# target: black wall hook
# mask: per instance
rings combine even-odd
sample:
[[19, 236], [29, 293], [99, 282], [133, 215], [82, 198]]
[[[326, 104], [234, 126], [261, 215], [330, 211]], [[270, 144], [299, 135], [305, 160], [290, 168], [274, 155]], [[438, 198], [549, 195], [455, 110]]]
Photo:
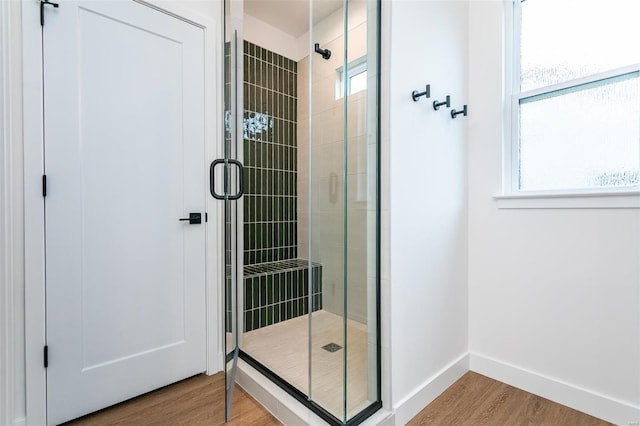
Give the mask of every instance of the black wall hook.
[[41, 26], [44, 26], [44, 6], [47, 5], [53, 6], [54, 8], [58, 8], [60, 4], [52, 2], [48, 0], [41, 0], [40, 3], [40, 20]]
[[443, 102], [438, 102], [436, 99], [433, 103], [433, 109], [437, 111], [441, 106], [445, 106], [448, 108], [450, 108], [450, 95], [447, 95], [446, 98], [447, 99]]
[[328, 49], [321, 49], [319, 43], [315, 43], [315, 53], [317, 53], [321, 55], [325, 60], [328, 60], [331, 56], [331, 51]]
[[424, 92], [419, 92], [415, 89], [412, 93], [412, 98], [414, 102], [417, 102], [421, 96], [425, 96], [425, 98], [430, 98], [430, 86], [431, 85], [427, 84]]
[[467, 105], [465, 104], [462, 111], [456, 111], [454, 108], [451, 112], [451, 116], [454, 120], [455, 119], [457, 115], [462, 114], [463, 116], [467, 116]]

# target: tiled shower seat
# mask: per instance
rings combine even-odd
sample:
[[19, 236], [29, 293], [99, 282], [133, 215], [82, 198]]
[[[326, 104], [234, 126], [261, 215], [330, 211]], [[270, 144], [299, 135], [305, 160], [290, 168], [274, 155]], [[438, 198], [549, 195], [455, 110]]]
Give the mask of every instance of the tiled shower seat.
[[[309, 310], [308, 299], [309, 261], [301, 259], [291, 259], [279, 261], [248, 265], [244, 266], [244, 332], [250, 331], [303, 315], [307, 314]], [[322, 310], [322, 266], [317, 263], [312, 263], [312, 311]]]

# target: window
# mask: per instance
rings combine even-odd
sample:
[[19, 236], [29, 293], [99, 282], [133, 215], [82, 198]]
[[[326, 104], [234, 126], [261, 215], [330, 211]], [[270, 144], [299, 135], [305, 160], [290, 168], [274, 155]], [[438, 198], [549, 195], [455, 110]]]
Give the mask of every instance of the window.
[[640, 24], [640, 0], [513, 0], [512, 66], [510, 120], [511, 143], [507, 145], [506, 193], [581, 192], [606, 192], [640, 188]]
[[[347, 80], [348, 84], [347, 91], [348, 95], [351, 95], [367, 89], [367, 68], [366, 57], [362, 57], [348, 64], [347, 68], [348, 72], [347, 74], [348, 78]], [[345, 82], [344, 67], [340, 67], [337, 71], [336, 88], [336, 100], [344, 97], [345, 90], [344, 85]]]

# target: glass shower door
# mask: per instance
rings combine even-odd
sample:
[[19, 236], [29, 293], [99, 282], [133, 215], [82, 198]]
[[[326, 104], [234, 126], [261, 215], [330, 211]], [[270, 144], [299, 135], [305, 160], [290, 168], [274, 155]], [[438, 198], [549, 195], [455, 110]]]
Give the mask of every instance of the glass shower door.
[[[379, 374], [378, 211], [378, 59], [379, 1], [347, 0], [329, 16], [325, 16], [323, 0], [312, 0], [311, 34], [314, 50], [310, 58], [309, 83], [309, 171], [309, 260], [322, 265], [322, 309], [310, 317], [310, 346], [311, 400], [324, 408], [343, 423], [357, 421], [378, 408], [380, 399]], [[331, 56], [323, 55], [323, 50], [331, 50]]]
[[223, 100], [224, 116], [223, 157], [213, 162], [210, 169], [211, 196], [223, 202], [224, 238], [223, 256], [224, 262], [224, 320], [225, 408], [225, 418], [228, 422], [232, 413], [232, 404], [238, 360], [242, 336], [243, 322], [241, 312], [243, 301], [241, 288], [243, 259], [240, 254], [243, 249], [242, 213], [244, 189], [244, 168], [242, 162], [237, 159], [242, 157], [242, 91], [237, 91], [243, 75], [241, 34], [242, 10], [242, 2], [235, 0], [225, 0], [224, 85], [224, 96]]
[[243, 162], [244, 194], [238, 203], [225, 199], [225, 244], [227, 324], [228, 395], [232, 391], [234, 354], [258, 370], [331, 424], [357, 424], [381, 406], [379, 389], [378, 194], [378, 0], [317, 0], [294, 2], [266, 2], [258, 0], [225, 0], [225, 165], [235, 177], [234, 158]]
[[326, 4], [320, 0], [312, 0], [311, 5], [310, 28], [312, 49], [308, 58], [308, 86], [303, 89], [309, 112], [307, 118], [309, 132], [303, 143], [308, 147], [307, 167], [309, 171], [306, 191], [309, 195], [306, 208], [309, 231], [306, 240], [308, 258], [321, 266], [322, 273], [320, 309], [309, 317], [309, 349], [310, 399], [341, 422], [345, 422], [344, 407], [346, 394], [344, 385], [346, 344], [345, 321], [345, 309], [346, 296], [344, 290], [345, 270], [345, 238], [347, 234], [347, 224], [345, 214], [345, 147], [344, 90], [345, 32], [347, 2], [343, 2], [329, 15], [324, 17]]
[[[288, 44], [265, 44], [261, 37], [254, 37], [243, 41], [245, 74], [243, 79], [244, 119], [243, 159], [246, 172], [246, 190], [244, 206], [244, 266], [243, 270], [244, 324], [241, 356], [256, 368], [288, 384], [300, 398], [308, 399], [308, 363], [307, 359], [308, 337], [308, 260], [301, 255], [299, 242], [300, 226], [299, 180], [302, 172], [300, 162], [298, 138], [299, 132], [299, 63], [296, 59], [297, 51]], [[246, 2], [247, 12], [260, 16], [259, 2]], [[305, 6], [304, 2], [296, 3], [293, 7]]]

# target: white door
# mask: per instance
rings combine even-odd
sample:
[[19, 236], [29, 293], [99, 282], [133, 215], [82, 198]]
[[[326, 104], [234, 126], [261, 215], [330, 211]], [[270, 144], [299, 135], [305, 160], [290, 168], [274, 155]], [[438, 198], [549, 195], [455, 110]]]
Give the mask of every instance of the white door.
[[[204, 64], [204, 30], [140, 3], [122, 0], [73, 2], [61, 0], [59, 9], [45, 6], [44, 47], [45, 163], [47, 179], [46, 212], [46, 308], [49, 361], [47, 372], [47, 412], [49, 424], [61, 423], [206, 370], [205, 320], [205, 251]], [[178, 220], [200, 212], [201, 225]]]

